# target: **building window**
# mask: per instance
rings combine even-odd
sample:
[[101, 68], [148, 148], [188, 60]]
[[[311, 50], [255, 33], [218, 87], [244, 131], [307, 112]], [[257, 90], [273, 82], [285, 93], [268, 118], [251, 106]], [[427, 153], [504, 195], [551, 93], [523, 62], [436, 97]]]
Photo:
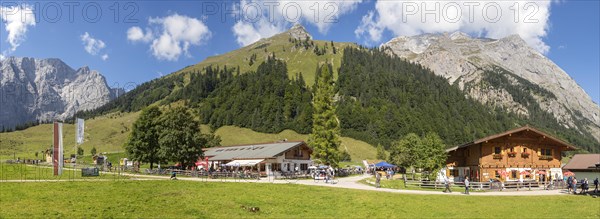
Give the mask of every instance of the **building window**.
[[494, 154], [501, 154], [501, 147], [494, 147]]
[[304, 171], [307, 170], [308, 170], [308, 164], [300, 164], [300, 169]]
[[495, 178], [501, 178], [500, 174], [498, 170], [496, 170], [495, 173]]
[[512, 179], [516, 179], [517, 177], [517, 170], [512, 170], [511, 173], [511, 177]]
[[459, 176], [459, 172], [458, 169], [452, 169], [450, 173], [452, 177], [458, 177]]
[[551, 160], [552, 158], [552, 149], [542, 148], [540, 152], [540, 159], [545, 160]]
[[541, 148], [541, 155], [544, 156], [552, 156], [552, 152], [551, 149], [547, 149], [543, 148], [542, 150]]

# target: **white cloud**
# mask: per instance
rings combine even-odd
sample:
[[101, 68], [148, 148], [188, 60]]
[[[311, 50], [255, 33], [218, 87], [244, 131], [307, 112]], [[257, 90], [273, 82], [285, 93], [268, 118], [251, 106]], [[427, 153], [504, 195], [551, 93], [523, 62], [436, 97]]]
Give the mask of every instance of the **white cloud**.
[[[532, 47], [543, 53], [547, 53], [550, 48], [543, 40], [548, 32], [551, 1], [467, 1], [390, 1], [378, 0], [375, 5], [375, 11], [363, 16], [362, 22], [355, 31], [356, 37], [364, 37], [371, 42], [380, 42], [384, 31], [391, 31], [395, 36], [406, 35], [410, 36], [425, 33], [462, 31], [477, 36], [492, 38], [500, 38], [517, 33]], [[432, 12], [426, 14], [426, 10]]]
[[128, 40], [135, 42], [139, 41], [143, 42], [150, 43], [150, 49], [154, 57], [160, 60], [176, 61], [182, 54], [189, 55], [189, 48], [193, 45], [198, 46], [210, 38], [212, 34], [208, 27], [200, 20], [193, 18], [177, 14], [174, 14], [170, 16], [159, 18], [149, 18], [149, 28], [146, 28], [146, 33], [139, 27], [135, 26], [128, 29], [127, 34]]
[[29, 5], [24, 4], [19, 6], [4, 7], [0, 7], [0, 20], [5, 23], [5, 29], [8, 34], [6, 40], [11, 46], [10, 51], [3, 51], [3, 53], [7, 54], [15, 51], [20, 44], [25, 40], [26, 36], [29, 26], [35, 26], [36, 23], [35, 18], [33, 11], [33, 7]]
[[270, 0], [241, 0], [237, 8], [238, 20], [232, 28], [233, 33], [236, 37], [236, 41], [242, 46], [246, 46], [255, 42], [263, 38], [267, 38], [286, 30], [295, 23], [305, 22], [313, 25], [317, 27], [320, 33], [326, 34], [331, 26], [338, 22], [341, 16], [354, 10], [362, 0], [321, 1], [298, 1], [278, 0], [274, 1]]
[[104, 61], [108, 60], [109, 57], [108, 54], [105, 54], [101, 56], [101, 59]]
[[[325, 1], [301, 1], [293, 0], [295, 1], [278, 0], [279, 4], [277, 7], [276, 12], [281, 13], [281, 16], [287, 20], [293, 22], [300, 18], [304, 21], [316, 26], [320, 33], [326, 34], [331, 26], [339, 21], [340, 17], [343, 15], [353, 11], [362, 0], [347, 0]], [[298, 16], [299, 13], [302, 16]]]
[[129, 28], [127, 32], [127, 39], [133, 42], [141, 41], [144, 42], [149, 42], [152, 40], [153, 36], [151, 29], [147, 28], [145, 34], [144, 32], [140, 27], [136, 26]]
[[242, 46], [246, 46], [255, 42], [263, 38], [267, 38], [284, 31], [287, 29], [284, 23], [274, 24], [267, 21], [269, 20], [261, 20], [255, 23], [250, 23], [239, 21], [234, 25], [232, 29], [236, 37], [236, 41]]
[[100, 51], [101, 50], [106, 47], [106, 44], [101, 40], [93, 38], [88, 32], [85, 32], [84, 34], [80, 36], [84, 46], [85, 51], [88, 53], [92, 55], [97, 55]]

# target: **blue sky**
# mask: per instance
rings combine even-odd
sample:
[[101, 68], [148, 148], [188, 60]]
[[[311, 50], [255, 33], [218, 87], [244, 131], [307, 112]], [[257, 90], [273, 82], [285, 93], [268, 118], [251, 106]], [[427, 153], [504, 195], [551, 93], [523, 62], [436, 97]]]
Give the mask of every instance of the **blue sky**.
[[[110, 85], [116, 87], [142, 83], [204, 60], [206, 57], [225, 53], [253, 42], [261, 37], [267, 37], [292, 26], [294, 21], [301, 22], [316, 39], [352, 42], [372, 46], [385, 42], [396, 36], [460, 30], [476, 36], [496, 38], [516, 33], [562, 68], [581, 85], [597, 104], [600, 100], [600, 51], [599, 15], [600, 7], [598, 1], [573, 1], [533, 2], [533, 6], [520, 1], [518, 8], [537, 9], [534, 17], [528, 17], [530, 10], [521, 11], [518, 22], [512, 22], [514, 13], [506, 5], [508, 1], [498, 1], [502, 6], [502, 19], [493, 24], [475, 14], [474, 22], [458, 25], [453, 23], [433, 22], [436, 17], [427, 17], [427, 21], [415, 22], [410, 11], [386, 10], [398, 6], [402, 2], [419, 7], [424, 6], [421, 1], [392, 1], [358, 0], [322, 2], [305, 1], [287, 2], [279, 0], [245, 0], [241, 1], [153, 1], [128, 3], [114, 1], [82, 2], [74, 6], [71, 18], [68, 3], [45, 1], [16, 2], [2, 1], [2, 21], [0, 25], [0, 52], [5, 56], [22, 56], [40, 58], [59, 58], [74, 68], [89, 66], [105, 75]], [[35, 22], [9, 20], [11, 15], [21, 13], [21, 18], [29, 19], [27, 11], [35, 14]], [[224, 13], [223, 2], [229, 11], [243, 12], [247, 19], [236, 20], [232, 15]], [[322, 22], [332, 11], [338, 19], [331, 22]], [[274, 11], [267, 10], [270, 3], [280, 3]], [[11, 7], [24, 4], [28, 6], [17, 12]], [[301, 15], [295, 16], [289, 10], [301, 8]], [[527, 18], [535, 20], [534, 24], [521, 22]], [[252, 21], [253, 15], [263, 15]], [[316, 14], [320, 15], [318, 22], [314, 19]], [[284, 8], [288, 10], [287, 14], [281, 12]], [[94, 13], [101, 9], [101, 15]], [[217, 9], [213, 14], [210, 9]]]

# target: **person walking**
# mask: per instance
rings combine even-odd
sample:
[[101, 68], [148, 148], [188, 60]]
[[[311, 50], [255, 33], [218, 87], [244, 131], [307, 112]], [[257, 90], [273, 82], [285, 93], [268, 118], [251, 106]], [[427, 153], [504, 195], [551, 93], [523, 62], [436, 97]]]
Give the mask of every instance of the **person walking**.
[[468, 196], [469, 192], [469, 177], [465, 177], [464, 183], [465, 185], [465, 194], [467, 194]]
[[582, 189], [581, 194], [586, 194], [588, 192], [589, 186], [589, 182], [587, 178], [583, 178], [585, 179], [582, 182]]
[[573, 177], [572, 184], [573, 190], [573, 194], [577, 194], [577, 178], [575, 177]]
[[445, 176], [444, 179], [445, 188], [443, 192], [446, 193], [452, 193], [451, 189], [450, 188], [450, 184], [449, 180], [447, 176]]
[[380, 188], [380, 186], [381, 174], [379, 172], [375, 172], [376, 174], [376, 188]]
[[594, 193], [598, 193], [598, 187], [600, 182], [599, 181], [598, 177], [596, 177], [596, 178], [593, 182], [595, 187], [594, 192]]
[[573, 182], [572, 184], [573, 180], [572, 177], [568, 177], [566, 181], [567, 183], [568, 193], [571, 193]]

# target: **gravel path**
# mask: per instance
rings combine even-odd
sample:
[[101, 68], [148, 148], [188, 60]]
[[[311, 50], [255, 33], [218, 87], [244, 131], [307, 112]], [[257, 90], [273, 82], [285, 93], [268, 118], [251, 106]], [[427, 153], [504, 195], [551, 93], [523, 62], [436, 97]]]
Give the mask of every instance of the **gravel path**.
[[[291, 181], [285, 180], [270, 180], [266, 178], [261, 178], [261, 180], [226, 179], [213, 179], [186, 177], [178, 177], [178, 180], [187, 181], [205, 182], [252, 183], [265, 183], [288, 184], [295, 184], [311, 186], [319, 186], [352, 189], [405, 194], [436, 195], [464, 195], [462, 190], [456, 190], [451, 193], [443, 193], [441, 189], [437, 191], [409, 190], [382, 188], [377, 188], [373, 186], [363, 184], [358, 182], [363, 179], [372, 177], [368, 175], [359, 175], [361, 176], [356, 176], [340, 178], [336, 184], [328, 184], [321, 180], [317, 182], [313, 180], [295, 180]], [[540, 190], [536, 189], [531, 191], [524, 190], [518, 191], [511, 190], [503, 191], [471, 192], [470, 195], [475, 196], [535, 196], [558, 195], [567, 195], [566, 190]], [[110, 179], [96, 179], [98, 180], [89, 179], [61, 180], [0, 180], [0, 182], [5, 183], [34, 182], [53, 182], [76, 181], [110, 181]], [[130, 177], [130, 180], [169, 180], [170, 176], [160, 176], [136, 174], [131, 174], [125, 173], [124, 176]]]

